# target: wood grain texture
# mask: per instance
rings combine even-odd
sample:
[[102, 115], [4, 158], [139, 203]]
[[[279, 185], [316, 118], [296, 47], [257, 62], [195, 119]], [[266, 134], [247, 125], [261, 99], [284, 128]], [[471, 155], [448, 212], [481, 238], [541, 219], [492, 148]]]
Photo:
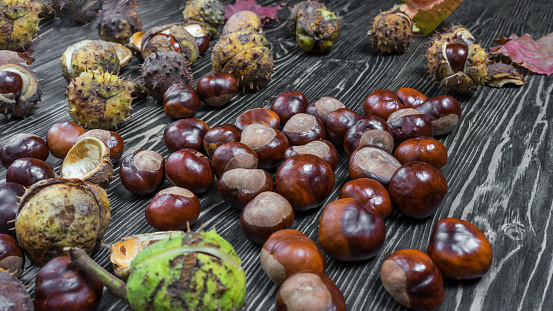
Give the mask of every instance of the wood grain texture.
[[[498, 89], [481, 87], [471, 96], [459, 97], [463, 114], [457, 129], [440, 139], [448, 149], [449, 161], [443, 172], [449, 184], [449, 191], [438, 212], [430, 218], [420, 221], [409, 219], [394, 211], [386, 221], [387, 234], [385, 246], [373, 259], [354, 263], [342, 263], [327, 257], [328, 275], [344, 293], [349, 310], [403, 310], [386, 292], [379, 279], [379, 270], [385, 257], [397, 249], [410, 248], [425, 250], [434, 224], [443, 217], [458, 217], [472, 222], [486, 234], [493, 246], [494, 258], [491, 270], [479, 280], [463, 282], [446, 281], [446, 297], [441, 310], [550, 310], [553, 303], [552, 287], [553, 269], [553, 229], [551, 225], [553, 182], [553, 137], [549, 122], [553, 117], [553, 77], [529, 74], [524, 87]], [[271, 23], [265, 30], [276, 64], [272, 82], [260, 92], [236, 96], [229, 105], [219, 109], [202, 106], [195, 116], [212, 126], [233, 122], [243, 111], [256, 107], [269, 108], [274, 98], [286, 90], [302, 91], [311, 102], [323, 96], [335, 97], [360, 114], [364, 99], [374, 90], [385, 88], [394, 91], [402, 87], [413, 87], [430, 97], [444, 94], [439, 85], [427, 77], [423, 55], [428, 37], [417, 37], [405, 55], [381, 56], [371, 47], [366, 34], [372, 19], [378, 12], [392, 7], [390, 1], [351, 1], [327, 1], [326, 5], [338, 15], [341, 25], [340, 39], [328, 55], [307, 55], [300, 50], [289, 31], [287, 8], [278, 13], [281, 23]], [[37, 61], [32, 67], [37, 71], [44, 93], [40, 107], [25, 120], [0, 118], [0, 142], [17, 133], [30, 132], [44, 138], [51, 124], [70, 120], [63, 94], [63, 80], [58, 59], [68, 46], [83, 39], [99, 39], [94, 23], [85, 26], [59, 20], [43, 24], [36, 48]], [[553, 31], [553, 6], [550, 0], [465, 0], [438, 30], [457, 24], [466, 25], [486, 49], [493, 45], [492, 40], [502, 36], [529, 33], [537, 39]], [[215, 186], [201, 197], [202, 212], [193, 229], [214, 228], [233, 245], [242, 259], [247, 278], [246, 310], [262, 311], [273, 310], [277, 287], [265, 275], [259, 263], [260, 247], [249, 242], [239, 230], [239, 213], [219, 199]], [[166, 157], [170, 154], [162, 140], [163, 131], [171, 119], [163, 114], [163, 107], [148, 99], [133, 103], [132, 115], [118, 131], [125, 142], [125, 156], [140, 148], [151, 149]], [[153, 195], [137, 196], [125, 191], [119, 179], [117, 165], [114, 180], [108, 192], [111, 196], [112, 220], [104, 239], [108, 245], [124, 236], [155, 231], [144, 219], [144, 209]], [[139, 12], [145, 29], [182, 20], [183, 3], [179, 1], [160, 1], [142, 0]], [[303, 232], [318, 243], [317, 232], [322, 207], [311, 212], [298, 214], [293, 227]], [[349, 180], [346, 154], [340, 149], [335, 189], [325, 203], [337, 198], [340, 187]], [[99, 310], [131, 310], [127, 305], [105, 290]], [[210, 52], [193, 65], [195, 81], [211, 71]], [[112, 271], [109, 261], [109, 246], [93, 253], [94, 260]], [[23, 278], [32, 295], [37, 268], [27, 265]], [[121, 74], [135, 78], [141, 74], [134, 60]], [[51, 156], [47, 161], [59, 172], [61, 161]], [[260, 5], [274, 5], [277, 1], [259, 0]], [[5, 179], [6, 169], [1, 169], [0, 180]]]

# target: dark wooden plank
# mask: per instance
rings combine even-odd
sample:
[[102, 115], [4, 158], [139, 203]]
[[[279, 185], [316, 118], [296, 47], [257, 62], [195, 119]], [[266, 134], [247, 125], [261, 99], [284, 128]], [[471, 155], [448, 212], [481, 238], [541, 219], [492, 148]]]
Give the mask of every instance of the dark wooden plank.
[[[499, 89], [481, 87], [473, 95], [459, 98], [463, 108], [463, 116], [459, 125], [452, 133], [439, 139], [448, 147], [449, 163], [443, 171], [449, 185], [448, 195], [436, 215], [422, 221], [410, 220], [395, 212], [386, 220], [387, 242], [373, 259], [354, 263], [339, 262], [327, 257], [329, 277], [334, 280], [346, 298], [349, 310], [403, 310], [383, 289], [378, 274], [384, 258], [399, 248], [412, 248], [425, 250], [433, 225], [443, 217], [459, 217], [474, 223], [485, 232], [494, 247], [494, 262], [489, 273], [479, 280], [467, 282], [446, 282], [446, 298], [441, 310], [549, 310], [553, 302], [550, 294], [553, 271], [551, 248], [552, 180], [553, 147], [551, 130], [553, 78], [540, 75], [529, 75], [524, 87]], [[269, 107], [275, 96], [287, 90], [300, 90], [312, 101], [326, 95], [338, 98], [353, 110], [362, 113], [362, 104], [366, 96], [376, 89], [387, 88], [413, 87], [430, 96], [442, 95], [443, 91], [426, 76], [423, 55], [428, 37], [417, 37], [406, 55], [381, 56], [371, 47], [366, 34], [372, 19], [378, 12], [392, 6], [388, 1], [327, 1], [327, 6], [336, 12], [341, 22], [341, 35], [333, 50], [328, 55], [307, 55], [300, 50], [288, 30], [286, 8], [279, 13], [281, 24], [273, 23], [265, 30], [276, 64], [272, 82], [263, 91], [236, 96], [230, 105], [219, 109], [202, 106], [196, 115], [212, 126], [233, 122], [242, 111], [255, 107]], [[44, 138], [51, 124], [70, 120], [62, 93], [64, 84], [58, 60], [66, 47], [80, 40], [98, 38], [94, 24], [83, 26], [66, 21], [57, 20], [42, 25], [43, 37], [36, 46], [37, 62], [32, 66], [38, 73], [44, 93], [41, 107], [24, 120], [0, 118], [0, 142], [16, 133], [32, 132]], [[466, 0], [439, 28], [460, 24], [466, 25], [487, 49], [493, 45], [492, 40], [501, 36], [529, 33], [538, 38], [553, 31], [553, 7], [550, 0], [494, 0], [486, 1]], [[258, 260], [260, 248], [247, 241], [240, 232], [237, 212], [223, 203], [214, 188], [200, 197], [203, 211], [193, 229], [216, 227], [218, 232], [232, 244], [242, 259], [247, 276], [247, 310], [273, 310], [277, 287], [264, 275]], [[126, 143], [124, 156], [140, 148], [155, 150], [166, 156], [170, 155], [162, 140], [163, 131], [171, 119], [164, 115], [162, 107], [149, 99], [133, 103], [133, 114], [119, 130]], [[151, 197], [130, 195], [120, 184], [117, 167], [111, 188], [112, 220], [104, 240], [109, 244], [124, 236], [154, 231], [143, 218], [144, 209]], [[154, 1], [142, 0], [140, 14], [146, 28], [182, 20], [183, 3], [176, 1]], [[322, 208], [298, 216], [294, 226], [317, 242], [317, 227]], [[348, 179], [346, 154], [340, 150], [340, 164], [336, 172], [336, 187], [327, 202], [337, 198], [337, 191]], [[99, 310], [130, 310], [130, 308], [106, 290]], [[210, 52], [192, 67], [196, 80], [211, 71]], [[93, 258], [111, 271], [108, 246], [94, 252]], [[28, 265], [22, 279], [32, 294], [37, 268]], [[139, 72], [135, 62], [121, 73], [137, 78]], [[58, 170], [62, 161], [51, 157], [47, 161]], [[266, 6], [278, 1], [258, 1]], [[4, 179], [6, 170], [1, 169], [0, 179]]]

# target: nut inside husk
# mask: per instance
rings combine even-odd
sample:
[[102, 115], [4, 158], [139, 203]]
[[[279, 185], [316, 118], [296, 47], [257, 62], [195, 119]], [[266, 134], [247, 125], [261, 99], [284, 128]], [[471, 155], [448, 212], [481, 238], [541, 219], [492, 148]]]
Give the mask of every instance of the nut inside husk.
[[17, 92], [4, 93], [0, 93], [0, 113], [5, 113], [9, 119], [12, 115], [25, 118], [33, 109], [38, 108], [37, 102], [40, 101], [42, 93], [35, 74], [31, 71], [29, 67], [23, 63], [19, 62], [17, 63], [6, 63], [0, 66], [0, 75], [15, 75], [20, 77], [21, 87]]
[[109, 148], [99, 139], [92, 137], [87, 137], [77, 142], [68, 152], [62, 164], [60, 174], [61, 178], [77, 178], [97, 184], [104, 188], [108, 187], [113, 177], [113, 166], [109, 159]]

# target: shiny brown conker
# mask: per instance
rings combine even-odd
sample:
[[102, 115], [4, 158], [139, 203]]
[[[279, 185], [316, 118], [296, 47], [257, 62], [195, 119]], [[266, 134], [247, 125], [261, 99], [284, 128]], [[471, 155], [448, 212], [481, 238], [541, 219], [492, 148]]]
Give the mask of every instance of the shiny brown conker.
[[342, 261], [353, 261], [364, 260], [373, 257], [380, 249], [384, 243], [386, 234], [385, 226], [381, 217], [356, 201], [354, 198], [343, 198], [331, 202], [326, 205], [320, 218], [318, 234], [319, 234], [319, 243], [325, 252], [335, 259]]
[[281, 124], [279, 116], [274, 112], [270, 110], [263, 108], [255, 108], [246, 111], [239, 116], [238, 117], [235, 124], [239, 129], [243, 130], [249, 125], [253, 124], [257, 124], [266, 125], [276, 129], [280, 128]]
[[151, 226], [160, 231], [177, 230], [185, 230], [195, 223], [199, 216], [201, 208], [200, 202], [196, 195], [187, 189], [178, 187], [172, 187], [159, 191], [150, 201], [145, 210], [145, 217], [147, 221]]
[[324, 160], [316, 156], [308, 154], [304, 154], [291, 157], [285, 160], [279, 168], [275, 176], [275, 184], [276, 192], [289, 201], [295, 211], [300, 212], [315, 208], [320, 205], [333, 190], [335, 180], [335, 176], [331, 166]]
[[308, 143], [304, 145], [294, 146], [290, 146], [286, 151], [284, 157], [285, 160], [293, 156], [301, 154], [309, 154], [317, 156], [322, 159], [329, 163], [333, 170], [336, 170], [338, 158], [338, 153], [334, 145], [328, 141], [324, 140], [317, 140]]
[[326, 261], [323, 253], [312, 240], [300, 231], [293, 229], [282, 229], [271, 234], [264, 244], [260, 254], [260, 259], [262, 267], [267, 276], [277, 284], [281, 284], [287, 277], [296, 272], [311, 270], [324, 273], [326, 269]]
[[272, 103], [271, 110], [278, 114], [279, 117], [282, 124], [284, 124], [294, 115], [298, 113], [305, 113], [309, 104], [308, 100], [306, 98], [301, 92], [293, 91], [287, 91], [277, 96]]
[[288, 139], [289, 143], [293, 146], [306, 144], [312, 141], [324, 139], [326, 138], [325, 127], [322, 121], [314, 116], [306, 113], [299, 113], [294, 115], [287, 121], [282, 130], [282, 132]]
[[172, 151], [176, 151], [181, 149], [190, 148], [201, 151], [203, 146], [203, 138], [210, 128], [205, 122], [199, 119], [190, 118], [188, 119], [182, 119], [175, 121], [168, 125], [164, 132], [163, 139], [168, 149]]
[[394, 144], [393, 135], [387, 123], [381, 118], [377, 116], [368, 116], [355, 122], [345, 134], [343, 147], [347, 155], [351, 155], [355, 149], [361, 146], [371, 145], [379, 147], [389, 153], [393, 151]]
[[63, 159], [71, 148], [72, 148], [79, 136], [80, 136], [86, 132], [85, 129], [74, 122], [63, 122], [61, 123], [56, 123], [49, 129], [46, 140], [50, 151], [52, 155], [58, 158]]
[[422, 219], [430, 216], [435, 212], [447, 193], [448, 188], [446, 179], [440, 171], [429, 164], [422, 162], [409, 162], [398, 168], [390, 180], [388, 187], [389, 193], [393, 203], [397, 210], [403, 214], [413, 218]]
[[395, 95], [400, 99], [403, 104], [405, 108], [415, 108], [415, 109], [422, 104], [429, 98], [420, 92], [419, 91], [412, 88], [401, 88], [396, 91]]
[[392, 113], [401, 109], [404, 109], [405, 107], [398, 97], [394, 93], [389, 90], [385, 89], [381, 89], [375, 91], [369, 95], [366, 99], [364, 103], [364, 110], [365, 116], [373, 115], [381, 118], [387, 120]]
[[342, 108], [346, 108], [346, 106], [338, 99], [326, 96], [319, 99], [311, 104], [307, 108], [306, 113], [310, 114], [325, 122], [328, 114], [332, 112]]
[[7, 234], [15, 238], [16, 238], [14, 227], [15, 223], [13, 221], [16, 217], [18, 210], [18, 206], [21, 198], [25, 192], [25, 187], [19, 183], [8, 182], [0, 187], [0, 234]]
[[277, 292], [276, 307], [276, 311], [301, 311], [305, 310], [316, 311], [324, 311], [328, 310], [339, 311], [346, 311], [346, 305], [343, 295], [334, 282], [323, 273], [314, 271], [302, 271], [294, 274], [287, 278], [282, 284]]
[[154, 192], [163, 184], [165, 177], [164, 171], [165, 167], [165, 160], [159, 153], [149, 150], [140, 149], [126, 156], [123, 160], [120, 166], [119, 175], [123, 186], [132, 193], [142, 195]]
[[383, 219], [384, 219], [390, 215], [392, 207], [391, 200], [388, 192], [385, 187], [375, 180], [364, 178], [361, 178], [349, 181], [340, 189], [339, 196], [340, 199], [345, 198], [353, 198], [360, 204], [377, 214]]
[[408, 308], [416, 310], [433, 310], [438, 308], [444, 300], [445, 294], [442, 275], [432, 260], [422, 251], [411, 249], [402, 249], [394, 252], [386, 258], [382, 265], [380, 272], [380, 278], [384, 287], [391, 296], [400, 304]]
[[258, 157], [255, 151], [243, 143], [237, 142], [230, 142], [222, 145], [215, 151], [212, 157], [212, 165], [215, 175], [219, 178], [225, 172], [237, 168], [253, 169], [257, 168], [258, 162]]
[[23, 84], [23, 79], [20, 74], [12, 71], [6, 70], [0, 70], [0, 94], [14, 94], [15, 100], [17, 102], [19, 102], [19, 98], [23, 90], [24, 82]]
[[274, 183], [270, 174], [262, 169], [252, 169], [236, 168], [227, 171], [222, 174], [218, 182], [218, 192], [221, 198], [235, 208], [239, 210], [243, 209], [245, 205], [253, 199], [259, 194], [266, 191], [273, 191]]
[[236, 78], [232, 74], [226, 73], [212, 73], [201, 78], [197, 86], [197, 92], [201, 101], [207, 105], [213, 107], [218, 107], [222, 106], [230, 101], [237, 91], [238, 85]]
[[57, 176], [54, 170], [50, 165], [43, 161], [38, 159], [32, 158], [22, 158], [14, 161], [8, 168], [6, 174], [6, 181], [11, 182], [18, 183], [26, 187], [29, 187], [36, 182], [42, 180], [51, 178], [55, 178]]
[[169, 87], [165, 92], [163, 98], [164, 113], [173, 119], [182, 119], [191, 117], [195, 114], [199, 107], [199, 97], [193, 87], [185, 83], [176, 83]]
[[366, 178], [373, 179], [381, 183], [385, 187], [387, 187], [391, 177], [401, 165], [394, 157], [382, 149], [374, 146], [361, 146], [354, 151], [350, 157], [348, 165], [349, 167], [349, 174], [351, 179]]
[[429, 117], [418, 110], [410, 108], [406, 108], [397, 111], [391, 114], [388, 119], [387, 122], [393, 134], [395, 144], [398, 145], [408, 139], [424, 136], [431, 137], [433, 136], [433, 126]]
[[454, 72], [460, 72], [464, 71], [464, 69], [468, 54], [468, 49], [467, 45], [460, 43], [447, 43], [445, 49], [445, 55]]
[[456, 280], [465, 280], [478, 278], [484, 275], [491, 267], [493, 256], [492, 246], [482, 231], [471, 223], [467, 221], [455, 218], [445, 218], [438, 221], [434, 227], [426, 252], [431, 259], [438, 267], [444, 278]]
[[231, 142], [235, 142], [240, 141], [241, 134], [241, 130], [234, 125], [230, 124], [225, 124], [223, 125], [215, 126], [205, 133], [203, 140], [203, 146], [206, 153], [210, 158], [217, 148], [223, 144]]
[[352, 125], [362, 118], [362, 116], [355, 112], [346, 108], [342, 108], [328, 114], [326, 118], [325, 125], [327, 135], [327, 139], [331, 142], [336, 145], [344, 145], [344, 138], [346, 133]]
[[15, 160], [23, 158], [35, 158], [44, 161], [48, 158], [49, 153], [47, 145], [41, 138], [33, 134], [23, 133], [25, 134], [17, 134], [8, 139], [0, 150], [0, 161], [5, 168], [8, 168]]
[[444, 145], [436, 139], [429, 137], [419, 137], [415, 138], [409, 139], [400, 144], [396, 149], [393, 156], [402, 164], [415, 161], [419, 161], [427, 163], [437, 168], [443, 167], [447, 162], [447, 151]]
[[78, 137], [75, 143], [87, 137], [92, 137], [96, 138], [100, 140], [108, 147], [109, 151], [110, 163], [114, 164], [118, 162], [122, 155], [124, 150], [124, 142], [120, 135], [114, 131], [110, 131], [101, 129], [95, 129], [86, 132]]
[[276, 231], [289, 228], [293, 225], [294, 219], [294, 212], [289, 202], [277, 193], [270, 191], [260, 193], [247, 203], [241, 213], [240, 220], [240, 227], [245, 236], [251, 241], [256, 244], [264, 244], [269, 237]]
[[6, 234], [0, 234], [0, 271], [2, 270], [6, 272], [14, 274], [18, 278], [20, 278], [23, 271], [25, 260], [25, 256], [23, 251], [17, 242], [15, 238], [10, 235]]
[[195, 37], [199, 52], [202, 57], [208, 49], [210, 41], [208, 36], [203, 36], [201, 37]]
[[212, 186], [214, 179], [214, 175], [208, 158], [197, 150], [186, 148], [172, 153], [167, 159], [165, 167], [165, 171], [168, 179], [171, 184], [179, 187], [188, 189], [197, 195], [205, 192]]
[[461, 116], [461, 109], [460, 105], [456, 99], [447, 95], [432, 97], [426, 101], [421, 105], [416, 108], [429, 117], [434, 128], [434, 136], [450, 133], [455, 128]]
[[258, 168], [267, 170], [278, 166], [284, 158], [284, 154], [289, 145], [287, 137], [280, 131], [267, 125], [257, 124], [251, 124], [242, 131], [241, 142], [255, 151], [258, 157]]

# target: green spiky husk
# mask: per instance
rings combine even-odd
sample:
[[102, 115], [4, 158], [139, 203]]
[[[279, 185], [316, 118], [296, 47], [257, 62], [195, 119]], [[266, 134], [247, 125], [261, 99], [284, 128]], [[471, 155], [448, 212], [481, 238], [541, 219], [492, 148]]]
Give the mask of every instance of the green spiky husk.
[[192, 75], [190, 72], [190, 65], [183, 54], [170, 51], [163, 51], [161, 52], [153, 53], [146, 58], [142, 66], [142, 74], [144, 85], [149, 92], [151, 96], [155, 98], [157, 102], [163, 102], [163, 96], [166, 90], [175, 83], [185, 83], [190, 84], [192, 79]]
[[188, 233], [157, 242], [143, 250], [132, 262], [130, 275], [127, 284], [127, 294], [132, 308], [138, 311], [149, 310], [161, 311], [166, 310], [182, 311], [187, 310], [205, 311], [212, 310], [239, 310], [244, 304], [246, 289], [246, 277], [241, 265], [241, 261], [229, 243], [213, 231], [206, 232]]
[[40, 5], [38, 2], [30, 0], [6, 0], [0, 2], [0, 50], [19, 50], [23, 48], [28, 44], [36, 37], [38, 29]]
[[332, 47], [338, 39], [340, 30], [339, 21], [335, 14], [331, 11], [320, 9], [316, 9], [298, 18], [296, 28], [296, 40], [299, 46], [303, 51], [308, 52], [326, 53], [330, 51]]
[[371, 44], [382, 53], [396, 53], [400, 54], [405, 52], [413, 40], [413, 23], [409, 16], [398, 9], [381, 12], [381, 13], [375, 17], [369, 34], [371, 37]]
[[217, 35], [219, 27], [225, 24], [225, 10], [223, 4], [218, 0], [188, 0], [185, 8], [183, 12], [183, 16], [185, 21], [195, 21], [202, 22], [205, 26], [209, 33], [211, 38]]
[[92, 129], [100, 128], [108, 130], [115, 129], [128, 117], [131, 106], [132, 98], [131, 94], [132, 88], [131, 83], [109, 73], [103, 73], [99, 71], [84, 71], [80, 76], [73, 80], [67, 89], [67, 110], [74, 121], [80, 125]]
[[[62, 74], [68, 83], [85, 71], [93, 71], [97, 70], [103, 72], [109, 72], [113, 74], [119, 73], [120, 69], [120, 61], [114, 47], [102, 40], [86, 40], [77, 43], [67, 48], [66, 52], [60, 57], [60, 62], [62, 69]], [[69, 61], [71, 65], [69, 67]]]

